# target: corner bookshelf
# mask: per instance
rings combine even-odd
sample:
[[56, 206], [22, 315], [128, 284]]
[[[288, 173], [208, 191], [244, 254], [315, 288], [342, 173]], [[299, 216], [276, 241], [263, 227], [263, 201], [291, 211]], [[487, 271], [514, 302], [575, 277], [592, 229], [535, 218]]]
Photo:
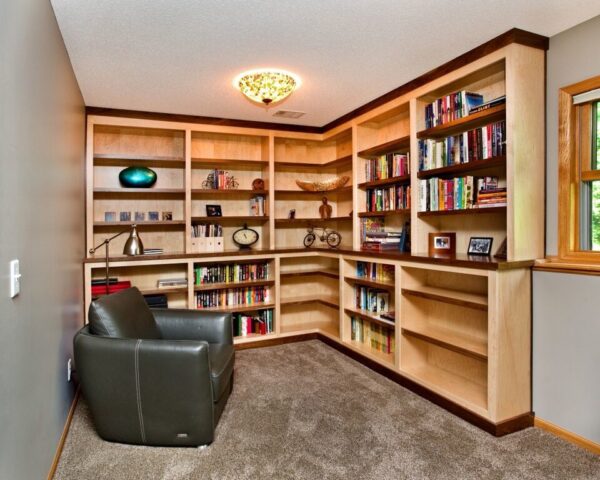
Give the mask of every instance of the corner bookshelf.
[[[352, 246], [352, 135], [349, 129], [327, 139], [318, 141], [293, 138], [275, 137], [274, 149], [275, 193], [275, 247], [302, 247], [307, 227], [330, 228], [339, 232], [342, 238], [341, 246]], [[348, 176], [349, 180], [343, 187], [324, 192], [312, 192], [303, 190], [296, 184], [296, 180], [307, 181], [325, 181], [340, 176]], [[332, 208], [332, 215], [330, 219], [324, 220], [320, 218], [319, 211], [323, 197], [327, 199]], [[291, 209], [295, 209], [295, 219], [289, 218]], [[319, 244], [318, 238], [314, 246]]]

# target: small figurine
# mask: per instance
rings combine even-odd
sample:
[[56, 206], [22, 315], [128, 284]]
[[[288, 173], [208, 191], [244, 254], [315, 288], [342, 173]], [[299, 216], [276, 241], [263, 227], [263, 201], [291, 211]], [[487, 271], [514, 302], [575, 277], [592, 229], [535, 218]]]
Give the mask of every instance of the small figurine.
[[332, 209], [331, 205], [328, 204], [328, 201], [327, 197], [323, 197], [322, 200], [322, 204], [319, 208], [319, 212], [321, 219], [327, 219], [331, 218], [332, 213]]
[[252, 189], [255, 190], [264, 190], [265, 188], [265, 183], [263, 179], [261, 178], [257, 178], [252, 181]]
[[294, 209], [290, 209], [289, 213], [288, 214], [288, 219], [295, 219], [296, 210]]

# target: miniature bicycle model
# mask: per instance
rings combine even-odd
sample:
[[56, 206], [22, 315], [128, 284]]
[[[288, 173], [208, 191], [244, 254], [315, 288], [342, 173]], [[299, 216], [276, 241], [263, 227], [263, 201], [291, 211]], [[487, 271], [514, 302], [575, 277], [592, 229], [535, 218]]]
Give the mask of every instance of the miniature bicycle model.
[[[307, 228], [307, 233], [304, 239], [303, 243], [306, 248], [308, 248], [312, 246], [316, 239], [318, 237], [321, 242], [325, 242], [332, 248], [338, 247], [341, 242], [341, 235], [337, 231], [327, 228], [313, 227], [311, 226]], [[317, 230], [321, 231], [321, 234], [316, 233]]]

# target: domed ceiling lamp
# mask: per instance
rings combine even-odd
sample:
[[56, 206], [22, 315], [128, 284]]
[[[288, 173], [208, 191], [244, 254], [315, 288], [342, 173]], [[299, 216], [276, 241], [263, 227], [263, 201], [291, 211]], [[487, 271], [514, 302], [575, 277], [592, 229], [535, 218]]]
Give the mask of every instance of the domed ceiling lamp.
[[250, 100], [268, 107], [272, 104], [280, 101], [286, 98], [296, 89], [300, 87], [301, 81], [299, 77], [293, 73], [278, 69], [270, 68], [263, 68], [244, 72], [235, 77], [232, 85]]

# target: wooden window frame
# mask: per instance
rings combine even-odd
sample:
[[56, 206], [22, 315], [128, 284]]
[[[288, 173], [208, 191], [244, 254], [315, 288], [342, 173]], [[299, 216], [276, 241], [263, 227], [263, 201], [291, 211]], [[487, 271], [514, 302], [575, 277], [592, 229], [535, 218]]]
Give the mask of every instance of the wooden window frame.
[[589, 128], [581, 128], [585, 122], [591, 122], [591, 104], [573, 105], [573, 97], [577, 95], [600, 87], [600, 76], [596, 76], [578, 83], [559, 89], [559, 116], [558, 139], [559, 158], [558, 201], [558, 261], [573, 262], [600, 263], [600, 252], [580, 249], [580, 217], [581, 181], [600, 180], [600, 170], [593, 170], [591, 164], [591, 148], [581, 148], [585, 145], [591, 146], [591, 132]]

